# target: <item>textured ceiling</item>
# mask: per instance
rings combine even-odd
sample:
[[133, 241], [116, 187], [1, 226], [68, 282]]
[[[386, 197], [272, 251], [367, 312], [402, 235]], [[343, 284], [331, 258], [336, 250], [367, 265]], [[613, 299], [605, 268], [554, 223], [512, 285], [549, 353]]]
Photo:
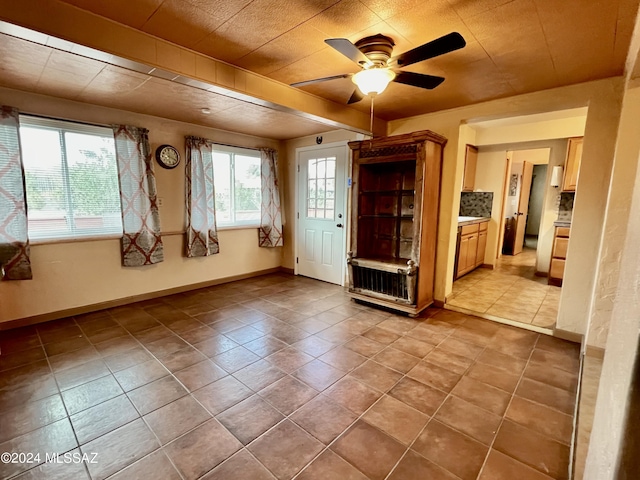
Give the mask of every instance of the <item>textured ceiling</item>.
[[[334, 128], [296, 115], [275, 110], [146, 74], [7, 35], [0, 33], [0, 86], [12, 88], [162, 117], [236, 132], [276, 139], [288, 139], [327, 131]], [[210, 114], [201, 113], [201, 108], [209, 108]]]
[[[340, 0], [141, 0], [134, 2], [127, 0], [61, 0], [67, 3], [185, 47], [285, 83], [355, 71], [359, 68], [323, 43], [326, 38], [345, 37], [355, 42], [364, 36], [380, 33], [393, 37], [397, 54], [452, 31], [459, 31], [468, 43], [464, 49], [411, 66], [407, 70], [444, 76], [447, 80], [435, 90], [429, 91], [394, 83], [376, 100], [376, 115], [387, 120], [519, 94], [622, 74], [639, 0]], [[350, 96], [353, 86], [347, 78], [303, 88], [319, 96], [342, 103]], [[369, 109], [366, 100], [355, 108]]]

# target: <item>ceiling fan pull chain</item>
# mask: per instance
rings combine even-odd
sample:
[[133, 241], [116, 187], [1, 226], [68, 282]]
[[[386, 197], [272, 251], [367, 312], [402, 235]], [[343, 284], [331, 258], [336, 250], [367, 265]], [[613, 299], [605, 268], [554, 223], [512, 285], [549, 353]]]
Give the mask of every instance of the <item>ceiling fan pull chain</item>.
[[374, 105], [374, 100], [375, 96], [374, 95], [370, 95], [371, 99], [370, 122], [370, 127], [371, 139], [373, 139], [374, 133], [373, 134]]

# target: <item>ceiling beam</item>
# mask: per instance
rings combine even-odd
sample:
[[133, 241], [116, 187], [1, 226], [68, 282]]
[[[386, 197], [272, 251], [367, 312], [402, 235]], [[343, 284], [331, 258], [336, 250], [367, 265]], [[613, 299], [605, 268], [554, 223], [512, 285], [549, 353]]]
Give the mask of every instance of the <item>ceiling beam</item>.
[[[37, 32], [52, 37], [44, 40], [50, 46], [93, 58], [134, 70], [186, 84], [250, 103], [296, 115], [337, 128], [341, 128], [367, 134], [370, 127], [370, 116], [366, 113], [325, 99], [182, 47], [57, 0], [0, 0], [0, 20], [34, 31], [32, 41], [36, 40]], [[387, 135], [387, 121], [377, 118], [375, 124], [375, 135]], [[17, 30], [11, 34], [20, 36]], [[72, 43], [65, 46], [64, 41]]]

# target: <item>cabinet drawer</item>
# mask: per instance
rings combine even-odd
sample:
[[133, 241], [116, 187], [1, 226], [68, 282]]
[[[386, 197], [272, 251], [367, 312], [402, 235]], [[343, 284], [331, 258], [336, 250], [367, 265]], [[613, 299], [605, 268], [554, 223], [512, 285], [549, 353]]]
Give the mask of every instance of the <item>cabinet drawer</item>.
[[476, 233], [478, 232], [478, 224], [474, 224], [470, 225], [466, 225], [461, 227], [461, 235], [466, 235]]
[[557, 227], [556, 230], [556, 236], [559, 237], [569, 237], [570, 229], [570, 227]]
[[488, 230], [488, 221], [487, 221], [479, 224], [479, 230], [480, 232]]
[[556, 258], [566, 259], [566, 255], [569, 241], [569, 238], [556, 237], [554, 241], [553, 253], [553, 257]]
[[565, 260], [561, 259], [553, 258], [551, 261], [550, 269], [549, 273], [549, 277], [558, 279], [562, 279], [564, 271], [565, 264]]

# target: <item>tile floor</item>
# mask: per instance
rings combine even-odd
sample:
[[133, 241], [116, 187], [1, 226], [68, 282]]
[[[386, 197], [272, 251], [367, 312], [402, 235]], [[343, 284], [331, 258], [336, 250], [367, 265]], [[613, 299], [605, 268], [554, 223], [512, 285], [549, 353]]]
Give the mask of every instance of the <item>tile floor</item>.
[[561, 287], [547, 285], [547, 277], [535, 277], [535, 249], [525, 248], [521, 254], [514, 256], [503, 255], [494, 270], [479, 268], [454, 282], [452, 295], [447, 301], [448, 305], [473, 312], [545, 328], [553, 328], [557, 318]]
[[[351, 302], [340, 287], [289, 275], [275, 274], [0, 333], [0, 452], [40, 454], [40, 463], [0, 463], [1, 479], [250, 479], [443, 479], [524, 480], [567, 479], [579, 353], [576, 345], [541, 334], [445, 310], [429, 309], [423, 318], [411, 319]], [[87, 463], [44, 463], [45, 453], [87, 454]]]

